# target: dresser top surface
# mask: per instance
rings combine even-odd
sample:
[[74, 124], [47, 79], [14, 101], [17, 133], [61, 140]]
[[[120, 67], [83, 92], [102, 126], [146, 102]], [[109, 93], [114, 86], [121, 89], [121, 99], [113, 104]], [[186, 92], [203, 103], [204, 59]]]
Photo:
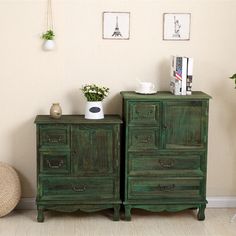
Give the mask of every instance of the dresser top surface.
[[152, 99], [169, 100], [194, 100], [198, 99], [202, 100], [204, 99], [208, 100], [212, 97], [207, 94], [203, 92], [199, 91], [194, 91], [193, 90], [192, 95], [181, 96], [183, 95], [173, 95], [171, 92], [167, 91], [158, 91], [157, 93], [153, 94], [139, 94], [133, 91], [124, 91], [120, 92], [124, 99], [139, 99], [148, 100]]
[[34, 123], [39, 124], [59, 124], [57, 123], [66, 124], [108, 124], [112, 124], [116, 123], [121, 124], [122, 122], [122, 121], [119, 115], [106, 115], [105, 114], [104, 119], [86, 119], [85, 120], [84, 115], [63, 115], [58, 119], [53, 118], [48, 115], [37, 115], [35, 120]]

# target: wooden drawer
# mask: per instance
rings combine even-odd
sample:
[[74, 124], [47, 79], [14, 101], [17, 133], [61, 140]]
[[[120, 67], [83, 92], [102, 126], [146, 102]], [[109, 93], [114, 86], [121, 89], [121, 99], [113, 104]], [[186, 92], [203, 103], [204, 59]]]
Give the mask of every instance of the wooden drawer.
[[58, 151], [49, 152], [43, 151], [45, 152], [40, 152], [40, 156], [39, 154], [40, 160], [40, 173], [49, 174], [69, 174], [70, 172], [70, 152], [61, 152], [63, 151], [57, 152]]
[[201, 163], [204, 157], [200, 153], [192, 154], [185, 154], [187, 153], [179, 154], [157, 154], [135, 153], [129, 153], [128, 162], [128, 174], [131, 176], [138, 176], [142, 175], [149, 176], [157, 175], [155, 176], [164, 175], [168, 176], [172, 175], [181, 177], [184, 176], [203, 176], [203, 173], [201, 169]]
[[133, 124], [158, 125], [159, 127], [160, 119], [160, 103], [158, 102], [129, 102], [128, 105], [128, 112], [129, 110], [128, 116], [128, 120], [129, 124]]
[[128, 144], [128, 151], [134, 151], [139, 150], [137, 151], [144, 150], [156, 150], [160, 148], [160, 132], [158, 127], [145, 127], [139, 126], [137, 127], [129, 127]]
[[39, 183], [40, 193], [40, 198], [43, 200], [63, 200], [68, 199], [75, 200], [82, 200], [88, 202], [88, 200], [97, 200], [114, 199], [115, 193], [114, 182], [114, 178], [102, 178], [82, 177], [78, 178], [72, 177], [53, 177], [47, 178], [42, 176]]
[[69, 147], [70, 143], [70, 127], [66, 125], [60, 124], [56, 125], [41, 125], [39, 129], [39, 143], [41, 148], [44, 147], [59, 147], [57, 146], [65, 147]]
[[167, 199], [172, 199], [176, 198], [185, 199], [201, 199], [201, 192], [200, 188], [202, 179], [200, 178], [164, 178], [166, 179], [158, 178], [160, 179], [154, 178], [128, 178], [128, 199], [132, 200], [136, 199], [141, 200], [148, 199], [153, 200], [162, 198]]

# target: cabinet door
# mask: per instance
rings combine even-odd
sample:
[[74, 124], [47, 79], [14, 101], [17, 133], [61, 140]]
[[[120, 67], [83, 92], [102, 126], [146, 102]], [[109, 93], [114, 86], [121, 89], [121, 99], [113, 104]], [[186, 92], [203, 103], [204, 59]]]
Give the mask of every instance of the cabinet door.
[[185, 149], [194, 148], [204, 148], [207, 140], [207, 117], [208, 107], [206, 102], [202, 101], [179, 101], [175, 102], [164, 102], [164, 120], [163, 124], [164, 132], [164, 143], [166, 149], [177, 149], [181, 148]]
[[74, 175], [91, 176], [104, 176], [108, 175], [113, 174], [118, 167], [118, 158], [116, 154], [118, 151], [117, 143], [114, 139], [117, 137], [115, 128], [111, 125], [97, 125], [87, 124], [89, 125], [83, 124], [85, 125], [78, 125], [72, 126], [72, 166]]

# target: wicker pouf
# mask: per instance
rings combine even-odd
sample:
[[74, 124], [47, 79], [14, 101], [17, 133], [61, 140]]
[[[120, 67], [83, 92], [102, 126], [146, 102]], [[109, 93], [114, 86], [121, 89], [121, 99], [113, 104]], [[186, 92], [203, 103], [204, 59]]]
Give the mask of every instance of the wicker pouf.
[[1, 217], [7, 214], [13, 210], [18, 203], [20, 199], [21, 194], [21, 190], [20, 181], [18, 176], [15, 170], [9, 165], [5, 163], [1, 162], [0, 163], [0, 217]]

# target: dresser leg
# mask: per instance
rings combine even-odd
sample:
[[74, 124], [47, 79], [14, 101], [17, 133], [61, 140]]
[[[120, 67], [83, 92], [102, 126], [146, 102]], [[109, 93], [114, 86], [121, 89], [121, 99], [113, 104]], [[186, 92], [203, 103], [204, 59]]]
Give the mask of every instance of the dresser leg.
[[201, 204], [199, 208], [198, 215], [197, 214], [198, 220], [202, 220], [201, 221], [205, 219], [205, 212], [206, 204]]
[[38, 212], [37, 221], [40, 222], [44, 222], [44, 210], [39, 208], [38, 207]]
[[115, 204], [114, 209], [113, 221], [119, 221], [120, 219], [120, 205], [116, 205]]
[[127, 221], [131, 221], [131, 206], [129, 205], [125, 205], [125, 220]]

